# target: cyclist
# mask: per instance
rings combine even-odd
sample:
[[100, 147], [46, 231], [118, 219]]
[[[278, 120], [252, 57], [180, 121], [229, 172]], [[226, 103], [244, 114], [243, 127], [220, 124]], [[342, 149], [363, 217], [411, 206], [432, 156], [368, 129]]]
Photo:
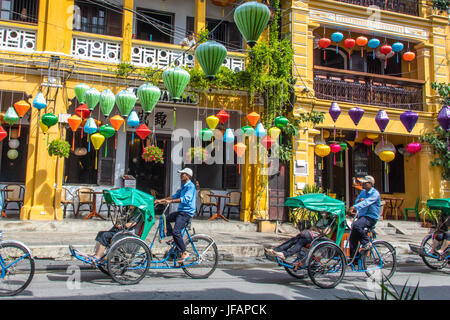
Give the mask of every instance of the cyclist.
[[370, 242], [365, 228], [370, 229], [377, 223], [380, 213], [380, 204], [381, 200], [380, 193], [374, 188], [375, 180], [372, 176], [365, 176], [365, 177], [357, 179], [362, 183], [363, 189], [355, 201], [355, 205], [350, 208], [350, 212], [353, 214], [357, 213], [357, 220], [354, 221], [351, 229], [349, 242], [350, 244], [350, 257], [353, 257], [357, 248], [359, 242], [361, 242], [362, 250], [368, 250], [370, 247]]
[[[161, 204], [165, 205], [169, 203], [179, 203], [178, 211], [170, 213], [166, 218], [166, 222], [167, 234], [168, 236], [172, 235], [178, 251], [182, 253], [180, 263], [184, 262], [185, 260], [189, 258], [189, 254], [186, 249], [181, 232], [183, 228], [187, 225], [194, 215], [196, 210], [196, 187], [192, 181], [193, 172], [189, 167], [179, 171], [182, 186], [174, 195], [163, 199], [156, 200], [155, 204]], [[174, 228], [171, 226], [170, 222], [175, 222]]]
[[[431, 254], [437, 255], [439, 260], [441, 260], [445, 258], [443, 255], [449, 244], [450, 240], [450, 233], [448, 230], [450, 223], [450, 216], [444, 216], [444, 214], [441, 214], [433, 237], [432, 250]], [[439, 245], [441, 245], [440, 249], [438, 250]]]

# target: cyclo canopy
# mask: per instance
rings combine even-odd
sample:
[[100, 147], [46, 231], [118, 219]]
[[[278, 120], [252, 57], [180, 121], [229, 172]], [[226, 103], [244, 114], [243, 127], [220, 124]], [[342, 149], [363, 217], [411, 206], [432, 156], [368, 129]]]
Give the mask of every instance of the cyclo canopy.
[[450, 215], [450, 198], [442, 198], [438, 199], [431, 199], [427, 200], [427, 205], [430, 209], [435, 210], [439, 210], [446, 215]]
[[320, 212], [328, 212], [337, 217], [338, 223], [337, 222], [336, 238], [335, 243], [339, 246], [343, 236], [346, 227], [345, 208], [345, 203], [341, 201], [328, 196], [324, 194], [316, 193], [307, 194], [294, 197], [290, 197], [286, 199], [284, 205], [292, 208], [305, 208], [305, 209], [317, 212], [320, 216]]
[[140, 235], [141, 240], [145, 240], [151, 228], [155, 222], [154, 211], [154, 198], [153, 196], [139, 190], [132, 188], [121, 188], [114, 190], [103, 190], [104, 199], [107, 204], [114, 204], [118, 206], [134, 206], [138, 208], [143, 213], [144, 219], [144, 225], [143, 230], [141, 236]]

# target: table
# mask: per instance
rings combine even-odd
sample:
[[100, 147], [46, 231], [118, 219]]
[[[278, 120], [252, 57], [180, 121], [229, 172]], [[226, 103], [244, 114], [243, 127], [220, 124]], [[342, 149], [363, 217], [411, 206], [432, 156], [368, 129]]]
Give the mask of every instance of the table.
[[98, 194], [103, 194], [103, 192], [101, 191], [95, 191], [91, 193], [94, 194], [93, 201], [93, 208], [89, 215], [82, 219], [85, 220], [90, 219], [97, 216], [98, 217], [102, 219], [102, 220], [106, 220], [103, 216], [98, 213], [96, 209], [97, 202], [96, 199]]
[[[393, 216], [393, 212], [395, 212], [395, 219], [398, 220], [398, 209], [400, 209], [403, 204], [404, 200], [404, 198], [393, 197], [389, 196], [382, 196], [381, 198], [386, 201], [386, 205], [389, 201], [389, 205], [386, 207], [389, 208], [392, 216]], [[383, 212], [383, 219], [385, 218]]]
[[212, 220], [217, 218], [221, 218], [225, 220], [226, 221], [228, 221], [228, 219], [221, 214], [221, 199], [224, 198], [228, 198], [228, 200], [231, 196], [226, 195], [210, 194], [208, 195], [211, 197], [215, 197], [217, 200], [217, 213], [207, 220]]

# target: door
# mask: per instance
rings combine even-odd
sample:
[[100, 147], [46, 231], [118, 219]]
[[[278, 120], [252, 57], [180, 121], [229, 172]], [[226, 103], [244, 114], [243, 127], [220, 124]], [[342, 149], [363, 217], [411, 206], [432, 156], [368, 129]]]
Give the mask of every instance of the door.
[[284, 205], [284, 203], [289, 194], [289, 164], [280, 163], [280, 168], [278, 173], [269, 177], [269, 220], [288, 221], [288, 213], [287, 209]]

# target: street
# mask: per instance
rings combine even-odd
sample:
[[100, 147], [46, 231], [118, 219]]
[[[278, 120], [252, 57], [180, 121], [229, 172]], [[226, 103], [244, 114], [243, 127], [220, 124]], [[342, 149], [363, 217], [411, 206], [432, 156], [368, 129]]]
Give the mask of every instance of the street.
[[[357, 287], [361, 288], [371, 297], [380, 296], [380, 288], [367, 281], [367, 277], [362, 273], [357, 274], [347, 271], [344, 280], [334, 289], [321, 289], [313, 285], [309, 279], [299, 280], [292, 277], [279, 267], [254, 267], [247, 265], [233, 268], [221, 267], [216, 270], [210, 278], [199, 280], [191, 279], [181, 270], [151, 270], [146, 278], [137, 285], [129, 286], [122, 286], [114, 282], [107, 276], [96, 270], [80, 270], [75, 263], [71, 265], [61, 261], [61, 265], [67, 264], [69, 269], [57, 271], [44, 272], [40, 271], [36, 273], [30, 286], [23, 293], [11, 299], [65, 299], [110, 300], [126, 299], [135, 300], [211, 300], [225, 301], [250, 300], [331, 300], [353, 298], [363, 298]], [[450, 273], [448, 268], [444, 271], [432, 271], [422, 264], [403, 264], [398, 266], [396, 274], [391, 280], [400, 290], [407, 281], [413, 291], [419, 282], [419, 292], [421, 300], [435, 300], [450, 299]]]

